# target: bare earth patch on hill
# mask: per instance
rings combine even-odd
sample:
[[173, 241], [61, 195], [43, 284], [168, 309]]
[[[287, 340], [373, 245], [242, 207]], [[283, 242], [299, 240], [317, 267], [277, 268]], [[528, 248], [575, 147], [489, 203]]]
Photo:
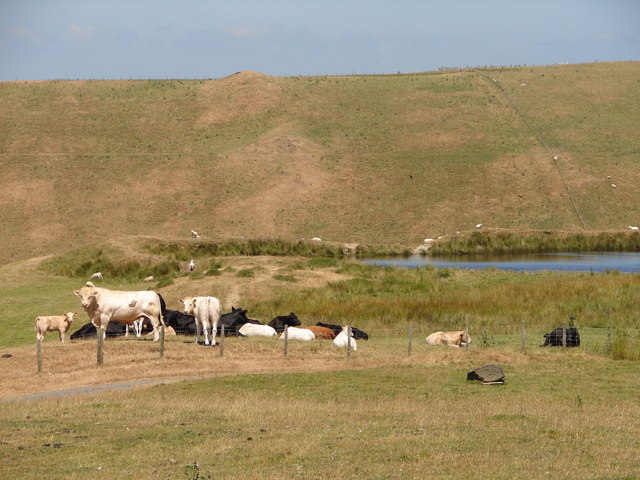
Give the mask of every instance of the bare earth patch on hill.
[[221, 217], [234, 219], [234, 223], [241, 224], [246, 236], [282, 236], [283, 232], [291, 232], [295, 215], [300, 216], [305, 208], [309, 208], [316, 198], [322, 196], [325, 190], [332, 186], [332, 176], [323, 169], [320, 163], [320, 158], [323, 151], [320, 146], [309, 140], [290, 133], [286, 129], [276, 131], [230, 154], [225, 169], [225, 178], [237, 180], [238, 191], [233, 195], [225, 197], [218, 206], [218, 212]]
[[283, 90], [274, 78], [257, 72], [242, 71], [222, 79], [209, 82], [201, 88], [201, 94], [199, 102], [204, 111], [196, 121], [196, 126], [210, 126], [225, 123], [240, 117], [254, 114], [265, 111], [276, 106], [280, 103]]

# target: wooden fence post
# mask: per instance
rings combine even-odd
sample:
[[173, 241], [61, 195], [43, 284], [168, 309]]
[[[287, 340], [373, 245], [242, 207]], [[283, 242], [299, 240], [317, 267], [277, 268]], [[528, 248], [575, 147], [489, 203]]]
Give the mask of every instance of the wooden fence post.
[[562, 327], [562, 346], [565, 347], [567, 346], [566, 341], [566, 329], [567, 331], [566, 323], [564, 323]]
[[347, 326], [347, 356], [348, 358], [351, 354], [351, 337], [352, 333], [351, 328], [350, 326]]
[[412, 352], [412, 340], [413, 326], [410, 322], [408, 330], [408, 355], [410, 356]]
[[38, 373], [41, 373], [43, 368], [42, 349], [41, 347], [42, 341], [41, 339], [37, 339], [36, 343], [37, 363]]
[[288, 326], [285, 325], [284, 330], [284, 356], [287, 356], [288, 354]]
[[[468, 338], [469, 327], [469, 323], [467, 319], [465, 326], [465, 338]], [[467, 342], [465, 342], [465, 348], [469, 348], [467, 347], [469, 346]]]
[[222, 357], [224, 354], [224, 350], [225, 330], [225, 325], [222, 325], [221, 327], [220, 340], [220, 356]]
[[522, 334], [521, 341], [521, 346], [522, 350], [525, 350], [526, 346], [526, 335], [525, 326], [525, 322], [523, 319], [521, 327], [521, 336]]
[[106, 331], [101, 328], [97, 327], [96, 329], [97, 339], [97, 365], [102, 365], [104, 360], [103, 356], [104, 338], [104, 332]]
[[160, 358], [163, 358], [164, 354], [165, 342], [165, 328], [164, 324], [161, 324], [160, 327], [160, 354]]
[[607, 352], [610, 353], [611, 351], [611, 325], [609, 325], [607, 331]]

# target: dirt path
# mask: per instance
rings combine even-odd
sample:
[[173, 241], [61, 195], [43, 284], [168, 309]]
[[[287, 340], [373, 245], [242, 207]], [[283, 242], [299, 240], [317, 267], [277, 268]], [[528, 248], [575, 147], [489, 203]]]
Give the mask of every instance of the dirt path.
[[143, 380], [113, 384], [88, 386], [84, 387], [78, 387], [38, 393], [0, 400], [4, 403], [46, 399], [103, 391], [125, 390], [141, 386], [147, 386], [161, 384], [176, 383], [182, 381], [200, 379], [199, 378], [170, 379], [159, 379]]

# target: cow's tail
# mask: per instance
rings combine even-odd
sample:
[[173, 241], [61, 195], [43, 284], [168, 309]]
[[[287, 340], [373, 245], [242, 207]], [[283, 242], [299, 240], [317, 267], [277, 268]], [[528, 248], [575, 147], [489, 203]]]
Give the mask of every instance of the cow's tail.
[[160, 321], [161, 325], [166, 326], [164, 322], [164, 318], [166, 314], [166, 303], [163, 298], [160, 294], [156, 292], [159, 298], [161, 306], [161, 310]]

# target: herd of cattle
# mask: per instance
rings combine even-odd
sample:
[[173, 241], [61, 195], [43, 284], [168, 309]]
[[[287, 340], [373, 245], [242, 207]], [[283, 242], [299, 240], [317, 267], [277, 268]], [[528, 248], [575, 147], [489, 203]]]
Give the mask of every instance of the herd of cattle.
[[[250, 337], [254, 336], [287, 338], [291, 340], [311, 341], [318, 338], [332, 340], [335, 346], [357, 350], [356, 340], [368, 340], [368, 334], [354, 327], [327, 324], [319, 322], [314, 326], [301, 327], [301, 322], [293, 312], [287, 315], [276, 316], [267, 324], [248, 317], [247, 310], [233, 307], [231, 312], [223, 314], [219, 300], [214, 297], [187, 297], [179, 301], [183, 306], [182, 311], [168, 309], [161, 295], [152, 291], [118, 291], [95, 286], [91, 281], [75, 292], [90, 321], [70, 336], [71, 340], [95, 337], [100, 328], [104, 338], [128, 335], [130, 326], [135, 328], [135, 334], [138, 338], [144, 333], [153, 333], [154, 342], [159, 340], [160, 325], [164, 325], [166, 334], [194, 335], [197, 344], [203, 334], [204, 345], [216, 345], [216, 337], [224, 328], [224, 335]], [[70, 312], [63, 315], [36, 317], [35, 329], [38, 340], [42, 340], [47, 331], [58, 331], [62, 343], [76, 313]], [[466, 331], [445, 332], [439, 331], [426, 336], [425, 342], [429, 345], [448, 345], [454, 347], [463, 347], [471, 344], [471, 339]], [[565, 329], [564, 336], [561, 327], [546, 335], [544, 346], [580, 346], [580, 338], [576, 328]]]

